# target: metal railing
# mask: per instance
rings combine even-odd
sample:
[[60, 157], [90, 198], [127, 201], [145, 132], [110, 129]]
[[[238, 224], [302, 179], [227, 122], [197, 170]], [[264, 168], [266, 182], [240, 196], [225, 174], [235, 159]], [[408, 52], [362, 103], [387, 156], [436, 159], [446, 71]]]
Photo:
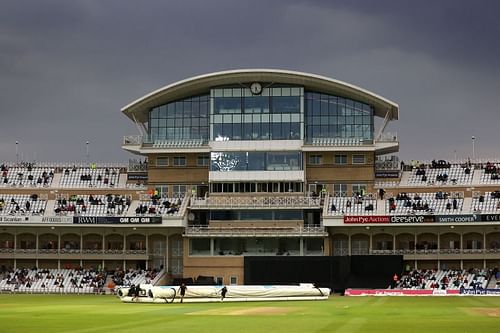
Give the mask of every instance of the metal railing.
[[191, 198], [191, 207], [193, 208], [197, 207], [210, 208], [239, 208], [243, 207], [254, 208], [270, 208], [274, 209], [293, 208], [297, 209], [300, 208], [320, 208], [321, 202], [321, 198], [288, 196], [286, 197], [272, 197], [264, 196], [266, 197], [258, 196], [253, 197], [243, 196], [212, 196], [205, 198]]
[[287, 234], [287, 235], [308, 236], [326, 236], [327, 234], [324, 227], [319, 225], [295, 227], [291, 226], [275, 227], [233, 227], [214, 227], [198, 225], [185, 227], [185, 234], [189, 236], [281, 236]]

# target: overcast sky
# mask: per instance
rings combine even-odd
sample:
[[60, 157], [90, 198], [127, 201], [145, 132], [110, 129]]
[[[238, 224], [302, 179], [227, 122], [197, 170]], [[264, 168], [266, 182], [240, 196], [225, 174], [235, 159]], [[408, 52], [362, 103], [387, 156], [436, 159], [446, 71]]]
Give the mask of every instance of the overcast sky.
[[15, 141], [19, 141], [19, 155], [26, 160], [51, 161], [83, 161], [85, 157], [85, 141], [89, 141], [91, 160], [113, 162], [124, 161], [134, 156], [121, 150], [122, 135], [137, 134], [136, 126], [119, 111], [121, 107], [151, 91], [181, 79], [215, 71], [240, 68], [278, 68], [316, 73], [358, 85], [400, 104], [400, 120], [389, 124], [387, 131], [397, 132], [400, 139], [400, 157], [406, 160], [440, 158], [467, 157], [472, 155], [472, 136], [476, 137], [476, 157], [500, 157], [500, 1], [439, 1], [352, 1], [273, 1], [267, 0], [235, 1], [190, 0], [172, 1], [0, 0], [0, 161], [15, 161]]

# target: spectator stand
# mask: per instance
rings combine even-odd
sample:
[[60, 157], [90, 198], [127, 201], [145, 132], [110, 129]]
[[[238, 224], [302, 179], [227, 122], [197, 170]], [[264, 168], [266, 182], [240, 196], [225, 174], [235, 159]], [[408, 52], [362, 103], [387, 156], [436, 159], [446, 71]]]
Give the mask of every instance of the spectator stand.
[[0, 187], [15, 187], [24, 188], [22, 187], [37, 188], [50, 187], [54, 177], [54, 169], [47, 167], [36, 167], [29, 163], [19, 166], [10, 166], [4, 163], [0, 165]]
[[363, 195], [356, 194], [351, 197], [344, 196], [339, 193], [334, 193], [333, 196], [327, 196], [325, 199], [325, 205], [327, 208], [324, 212], [329, 216], [358, 215], [373, 215], [377, 213], [377, 202], [376, 195], [371, 193]]
[[409, 193], [403, 192], [399, 193], [395, 196], [390, 196], [386, 201], [386, 212], [392, 215], [425, 214], [442, 214], [446, 215], [453, 214], [459, 214], [463, 212], [464, 198], [464, 192], [447, 192], [439, 191], [434, 193]]
[[59, 186], [63, 188], [109, 188], [118, 187], [120, 176], [120, 168], [107, 168], [89, 167], [83, 168], [74, 166], [65, 168], [61, 171], [62, 173]]
[[18, 269], [5, 275], [0, 282], [0, 291], [14, 293], [49, 293], [72, 294], [101, 294], [106, 276], [106, 272], [96, 272], [95, 270], [73, 269], [38, 269]]
[[126, 216], [129, 209], [132, 203], [131, 197], [129, 196], [115, 194], [97, 195], [73, 195], [68, 198], [68, 196], [64, 194], [58, 194], [54, 208], [54, 212], [56, 215], [79, 216]]
[[46, 209], [47, 201], [47, 194], [40, 194], [42, 195], [34, 194], [31, 195], [27, 194], [0, 194], [0, 215], [23, 216], [40, 215], [44, 215]]

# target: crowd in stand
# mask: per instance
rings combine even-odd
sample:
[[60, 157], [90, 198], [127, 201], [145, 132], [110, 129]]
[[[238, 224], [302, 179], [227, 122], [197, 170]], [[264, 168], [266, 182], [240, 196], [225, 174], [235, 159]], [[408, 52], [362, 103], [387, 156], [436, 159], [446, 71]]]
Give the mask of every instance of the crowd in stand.
[[[13, 215], [43, 215], [45, 211], [45, 204], [41, 205], [37, 205], [38, 199], [38, 194], [33, 194], [29, 197], [24, 195], [20, 196], [13, 196], [9, 199], [5, 199], [4, 197], [0, 197], [0, 215], [4, 214]], [[23, 199], [18, 199], [21, 197]]]
[[[398, 205], [408, 209], [413, 212], [421, 211], [426, 212], [432, 213], [435, 209], [429, 205], [428, 199], [424, 200], [422, 196], [418, 193], [411, 195], [405, 192], [400, 192], [402, 193], [398, 193], [396, 197], [392, 197], [388, 199], [389, 211], [390, 212], [396, 211]], [[447, 210], [456, 210], [460, 209], [459, 200], [460, 198], [456, 195], [452, 197], [448, 192], [439, 191], [435, 193], [434, 198], [436, 200], [448, 200], [444, 207]]]
[[156, 194], [151, 196], [151, 201], [143, 202], [136, 208], [135, 212], [137, 215], [152, 214], [156, 214], [160, 215], [164, 214], [171, 215], [175, 214], [179, 211], [182, 201], [180, 198], [170, 199], [163, 199], [158, 195]]
[[47, 291], [53, 291], [65, 289], [74, 289], [93, 288], [102, 289], [106, 280], [106, 273], [103, 271], [97, 271], [93, 269], [84, 269], [80, 267], [76, 269], [57, 270], [41, 269], [35, 268], [31, 269], [19, 269], [14, 271], [8, 270], [3, 265], [0, 274], [0, 283], [4, 289], [8, 289], [14, 291], [22, 289], [27, 291], [36, 285], [41, 289]]
[[[0, 182], [5, 185], [10, 184], [14, 184], [23, 185], [27, 182], [32, 185], [41, 186], [48, 186], [54, 176], [53, 170], [48, 171], [44, 171], [38, 176], [32, 174], [34, 166], [30, 163], [28, 163], [22, 168], [15, 168], [17, 175], [11, 175], [9, 172], [9, 167], [4, 164], [0, 165], [1, 178], [2, 178]], [[24, 174], [27, 173], [27, 176]]]
[[117, 286], [125, 286], [138, 285], [143, 283], [145, 284], [149, 284], [152, 282], [159, 272], [157, 269], [145, 270], [138, 270], [130, 269], [126, 271], [122, 270], [121, 268], [117, 268], [114, 273], [112, 277], [113, 283]]
[[54, 210], [56, 214], [72, 213], [77, 215], [84, 214], [91, 208], [93, 208], [88, 206], [106, 206], [106, 215], [119, 215], [128, 210], [132, 202], [132, 200], [130, 196], [108, 194], [104, 196], [90, 195], [88, 198], [80, 197], [76, 195], [72, 195], [68, 200], [64, 198], [58, 199]]
[[498, 170], [497, 166], [493, 163], [489, 162], [488, 161], [484, 167], [484, 171], [486, 174], [490, 174], [491, 180], [499, 180], [500, 178], [499, 174], [500, 170]]
[[432, 270], [422, 270], [413, 270], [402, 276], [395, 288], [402, 289], [440, 289], [444, 290], [449, 289], [471, 288], [475, 289], [480, 288], [485, 288], [489, 278], [497, 272], [495, 271], [491, 272], [486, 270], [473, 269], [465, 270], [448, 270], [444, 271]]

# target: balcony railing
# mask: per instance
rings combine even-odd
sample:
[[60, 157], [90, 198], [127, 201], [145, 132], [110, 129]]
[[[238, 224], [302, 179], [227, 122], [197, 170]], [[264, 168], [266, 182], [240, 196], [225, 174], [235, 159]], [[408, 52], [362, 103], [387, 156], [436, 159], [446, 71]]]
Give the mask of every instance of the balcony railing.
[[148, 145], [148, 147], [157, 148], [174, 148], [193, 147], [197, 147], [205, 145], [208, 141], [205, 139], [191, 139], [187, 138], [173, 139], [165, 139], [147, 135], [128, 135], [123, 137], [123, 146], [137, 146]]
[[100, 255], [105, 254], [128, 255], [146, 255], [148, 251], [144, 250], [113, 250], [91, 249], [37, 249], [22, 249], [4, 248], [0, 248], [0, 253], [19, 254], [54, 254], [59, 255], [82, 254], [93, 254]]
[[207, 226], [195, 225], [186, 227], [185, 232], [186, 236], [200, 236], [204, 237], [213, 236], [233, 236], [248, 237], [252, 236], [271, 237], [277, 237], [285, 235], [296, 236], [313, 236], [320, 237], [327, 236], [326, 229], [322, 226], [285, 227], [287, 226], [279, 227], [213, 227]]
[[199, 207], [200, 208], [256, 208], [287, 209], [294, 208], [292, 209], [311, 208], [320, 208], [321, 198], [288, 196], [286, 197], [266, 197], [260, 196], [256, 197], [242, 196], [213, 196], [205, 198], [191, 198], [191, 208]]

